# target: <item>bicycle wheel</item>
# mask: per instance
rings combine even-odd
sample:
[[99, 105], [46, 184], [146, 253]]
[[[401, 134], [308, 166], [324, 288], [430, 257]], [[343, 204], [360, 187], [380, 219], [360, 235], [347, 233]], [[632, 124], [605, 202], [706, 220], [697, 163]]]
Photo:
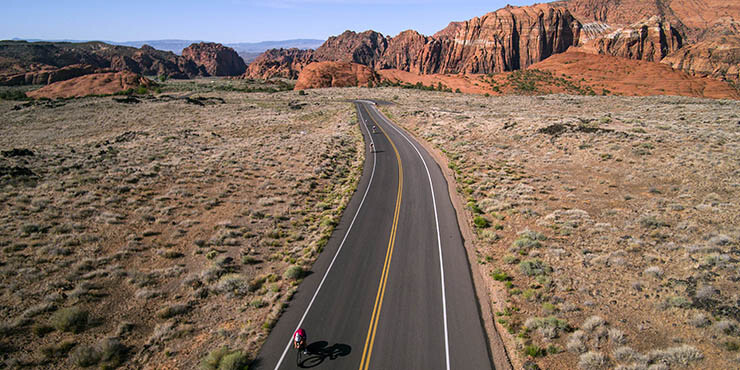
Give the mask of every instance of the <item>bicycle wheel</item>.
[[300, 348], [296, 350], [297, 354], [296, 361], [296, 365], [300, 367], [302, 360], [302, 351]]

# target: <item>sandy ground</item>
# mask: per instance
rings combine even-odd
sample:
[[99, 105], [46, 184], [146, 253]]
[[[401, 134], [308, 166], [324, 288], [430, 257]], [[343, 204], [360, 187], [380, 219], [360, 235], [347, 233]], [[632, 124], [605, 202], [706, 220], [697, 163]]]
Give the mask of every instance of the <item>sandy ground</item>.
[[[302, 272], [309, 268], [331, 232], [358, 179], [365, 156], [352, 104], [314, 95], [300, 96], [296, 92], [268, 93], [225, 92], [214, 88], [243, 82], [172, 82], [163, 94], [134, 103], [116, 102], [120, 97], [88, 98], [24, 106], [17, 102], [0, 101], [2, 124], [0, 167], [0, 301], [2, 362], [9, 367], [69, 368], [75, 365], [94, 364], [132, 368], [194, 368], [213, 350], [225, 345], [235, 358], [252, 358], [294, 291]], [[188, 94], [192, 100], [171, 98]]]

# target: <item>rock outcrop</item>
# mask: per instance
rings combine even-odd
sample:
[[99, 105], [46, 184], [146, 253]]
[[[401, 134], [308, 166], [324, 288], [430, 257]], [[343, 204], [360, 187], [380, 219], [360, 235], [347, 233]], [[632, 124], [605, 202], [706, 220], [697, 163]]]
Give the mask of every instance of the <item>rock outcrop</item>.
[[338, 36], [332, 36], [314, 52], [314, 59], [317, 61], [336, 61], [357, 63], [372, 67], [377, 63], [386, 50], [388, 43], [387, 39], [381, 34], [371, 30], [359, 33], [348, 30]]
[[271, 49], [266, 51], [255, 59], [249, 66], [244, 76], [245, 78], [268, 79], [274, 77], [296, 79], [305, 66], [313, 62], [313, 50], [305, 50], [294, 48], [289, 49]]
[[337, 62], [329, 61], [327, 62], [314, 62], [305, 67], [301, 72], [295, 87], [295, 90], [330, 87], [374, 86], [379, 82], [379, 78], [375, 72], [367, 66], [355, 63], [345, 62]]
[[425, 73], [428, 68], [428, 63], [429, 59], [424, 52], [433, 49], [426, 46], [434, 40], [412, 30], [407, 30], [390, 39], [385, 52], [380, 59], [375, 65], [375, 69], [397, 69], [420, 74]]
[[59, 68], [48, 66], [42, 69], [13, 75], [0, 76], [0, 86], [36, 85], [45, 85], [93, 73], [100, 72], [101, 70], [91, 65], [77, 64]]
[[130, 89], [134, 89], [142, 86], [147, 87], [154, 85], [152, 81], [142, 76], [129, 71], [97, 73], [74, 78], [67, 80], [53, 83], [36, 90], [27, 93], [27, 96], [34, 98], [60, 98], [81, 97], [91, 95], [95, 95], [112, 94]]
[[218, 43], [210, 43], [200, 42], [202, 43], [193, 44], [182, 50], [182, 57], [193, 62], [199, 66], [203, 66], [208, 74], [212, 76], [237, 76], [245, 73], [247, 67], [242, 58], [231, 48]]
[[464, 22], [455, 22], [449, 25], [447, 29], [441, 31], [428, 43], [421, 54], [424, 73], [493, 73], [523, 68], [540, 61], [553, 54], [563, 52], [578, 42], [581, 25], [566, 9], [545, 4], [539, 4], [528, 7], [508, 7]]
[[702, 36], [702, 41], [685, 47], [665, 57], [661, 62], [674, 68], [694, 75], [707, 76], [734, 81], [736, 83], [740, 82], [740, 23], [730, 18], [725, 18], [720, 20]]
[[[655, 16], [624, 28], [614, 28], [610, 26], [598, 23], [596, 25], [590, 24], [583, 28], [588, 31], [582, 33], [580, 44], [584, 50], [591, 51], [595, 53], [622, 57], [632, 59], [658, 62], [667, 55], [681, 48], [683, 43], [682, 38], [678, 30], [658, 16]], [[596, 35], [596, 30], [602, 30], [602, 35]]]

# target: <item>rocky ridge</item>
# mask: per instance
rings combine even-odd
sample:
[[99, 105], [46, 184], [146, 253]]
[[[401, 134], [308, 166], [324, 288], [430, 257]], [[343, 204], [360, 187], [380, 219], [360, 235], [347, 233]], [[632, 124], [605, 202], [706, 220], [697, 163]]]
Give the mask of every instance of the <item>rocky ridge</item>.
[[299, 74], [302, 69], [313, 61], [314, 50], [296, 49], [298, 48], [284, 49], [271, 49], [266, 51], [259, 56], [249, 65], [244, 77], [245, 78], [268, 79], [274, 77], [293, 79], [297, 79]]
[[182, 58], [193, 61], [196, 65], [203, 66], [208, 74], [212, 76], [237, 76], [245, 73], [247, 67], [242, 58], [231, 48], [218, 43], [210, 43], [200, 42], [202, 43], [193, 44], [182, 50]]

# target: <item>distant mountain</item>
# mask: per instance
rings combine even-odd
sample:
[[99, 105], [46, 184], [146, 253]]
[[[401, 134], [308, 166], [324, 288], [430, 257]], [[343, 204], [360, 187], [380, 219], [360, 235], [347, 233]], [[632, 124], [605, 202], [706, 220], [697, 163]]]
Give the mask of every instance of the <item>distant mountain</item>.
[[[260, 54], [269, 49], [291, 48], [304, 49], [315, 49], [322, 45], [325, 40], [309, 39], [293, 39], [289, 40], [269, 41], [250, 43], [245, 42], [235, 43], [228, 43], [222, 45], [233, 48], [248, 64]], [[164, 40], [154, 40], [126, 41], [122, 42], [99, 40], [108, 44], [115, 45], [139, 48], [144, 45], [149, 45], [156, 49], [166, 51], [170, 51], [178, 55], [182, 54], [182, 50], [191, 45], [203, 42], [203, 40], [162, 39]], [[60, 42], [83, 43], [90, 40], [72, 40], [68, 39], [60, 40], [49, 40], [13, 38], [14, 42], [23, 40], [31, 42], [47, 41], [50, 42]]]

